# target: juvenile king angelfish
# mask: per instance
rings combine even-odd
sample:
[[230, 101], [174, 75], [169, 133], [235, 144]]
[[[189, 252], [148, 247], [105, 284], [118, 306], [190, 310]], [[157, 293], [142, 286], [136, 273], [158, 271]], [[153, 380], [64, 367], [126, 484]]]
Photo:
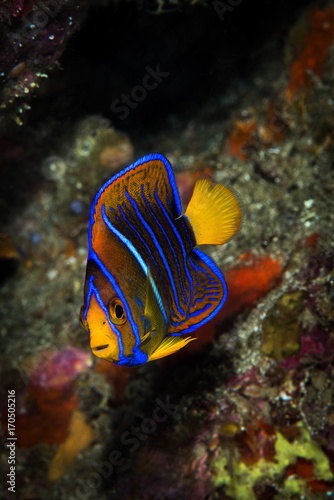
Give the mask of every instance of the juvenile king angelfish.
[[221, 308], [226, 300], [227, 290], [222, 273], [208, 256], [195, 247], [202, 244], [223, 244], [237, 231], [241, 218], [241, 211], [238, 203], [230, 190], [207, 179], [198, 180], [188, 207], [182, 216], [180, 199], [172, 169], [168, 161], [163, 155], [157, 153], [143, 157], [107, 181], [97, 194], [91, 208], [88, 231], [89, 247], [84, 294], [84, 304], [81, 309], [81, 321], [90, 335], [90, 346], [95, 355], [118, 364], [134, 366], [172, 354], [194, 339], [181, 337], [193, 331], [213, 317]]

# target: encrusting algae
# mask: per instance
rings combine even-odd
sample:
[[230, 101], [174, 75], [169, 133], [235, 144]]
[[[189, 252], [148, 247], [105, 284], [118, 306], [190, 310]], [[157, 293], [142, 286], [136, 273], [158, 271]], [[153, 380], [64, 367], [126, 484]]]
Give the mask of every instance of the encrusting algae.
[[[274, 485], [282, 480], [286, 474], [285, 472], [288, 466], [295, 463], [300, 457], [308, 460], [312, 462], [314, 470], [314, 477], [320, 481], [327, 482], [327, 489], [331, 487], [330, 482], [334, 486], [334, 476], [328, 458], [319, 444], [312, 439], [308, 431], [301, 422], [298, 426], [299, 432], [297, 437], [292, 442], [286, 438], [279, 432], [276, 433], [275, 451], [274, 461], [268, 461], [264, 458], [260, 458], [255, 464], [251, 465], [245, 463], [238, 458], [232, 456], [230, 462], [225, 454], [214, 462], [215, 476], [215, 483], [216, 487], [224, 485], [226, 488], [226, 493], [236, 500], [257, 500], [254, 490], [257, 482], [261, 481], [268, 485]], [[284, 479], [283, 493], [286, 498], [292, 498], [296, 495], [306, 495], [312, 486], [311, 481], [300, 477], [291, 477], [289, 476]]]
[[268, 313], [263, 323], [262, 340], [262, 349], [263, 353], [274, 358], [278, 361], [298, 353], [300, 345], [301, 328], [299, 324], [299, 317], [304, 305], [304, 294], [300, 291], [296, 291], [282, 296]]

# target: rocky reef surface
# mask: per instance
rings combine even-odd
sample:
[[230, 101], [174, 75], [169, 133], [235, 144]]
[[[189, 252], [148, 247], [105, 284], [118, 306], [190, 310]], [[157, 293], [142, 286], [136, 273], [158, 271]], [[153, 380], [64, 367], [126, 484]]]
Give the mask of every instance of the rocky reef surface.
[[[323, 3], [300, 10], [291, 24], [282, 31], [280, 43], [268, 37], [253, 57], [252, 67], [245, 77], [236, 72], [222, 90], [208, 94], [182, 117], [175, 112], [168, 115], [162, 126], [147, 131], [120, 124], [112, 114], [97, 113], [59, 119], [50, 100], [53, 86], [36, 98], [31, 120], [3, 134], [1, 141], [1, 232], [0, 236], [1, 366], [0, 412], [4, 444], [0, 458], [5, 474], [10, 473], [9, 457], [8, 394], [15, 395], [15, 493], [8, 491], [10, 475], [1, 483], [0, 498], [89, 500], [226, 499], [247, 500], [326, 499], [334, 492], [334, 286], [333, 277], [334, 169], [334, 8]], [[196, 179], [204, 173], [234, 190], [242, 206], [243, 222], [238, 234], [223, 247], [205, 248], [225, 273], [229, 294], [219, 315], [195, 332], [198, 339], [175, 355], [136, 369], [116, 366], [92, 357], [87, 336], [78, 321], [87, 254], [87, 222], [91, 200], [105, 180], [135, 159], [155, 150], [164, 154], [174, 167], [183, 205], [189, 201]], [[218, 22], [239, 8], [236, 1], [211, 5]], [[30, 2], [11, 2], [12, 16], [26, 14]], [[172, 74], [156, 76], [167, 89], [177, 85]], [[26, 78], [28, 63], [9, 78]], [[50, 99], [42, 120], [38, 107]], [[158, 71], [152, 64], [142, 75]], [[8, 84], [2, 102], [7, 106]], [[148, 101], [154, 95], [143, 87]], [[146, 104], [137, 99], [138, 109]]]

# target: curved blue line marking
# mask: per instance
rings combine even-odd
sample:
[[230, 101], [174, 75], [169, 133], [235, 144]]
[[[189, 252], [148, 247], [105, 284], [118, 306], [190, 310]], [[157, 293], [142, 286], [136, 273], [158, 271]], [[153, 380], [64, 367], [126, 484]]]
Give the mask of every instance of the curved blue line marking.
[[95, 276], [91, 276], [89, 282], [88, 292], [87, 297], [87, 303], [86, 308], [84, 314], [84, 318], [87, 322], [87, 315], [91, 297], [93, 293], [100, 307], [103, 311], [110, 327], [117, 337], [119, 349], [119, 357], [123, 357], [124, 348], [121, 337], [121, 334], [113, 323], [109, 320], [109, 314], [107, 308], [102, 300], [100, 295], [97, 289], [93, 283], [94, 277]]
[[[124, 213], [122, 208], [121, 205], [117, 205], [117, 208], [123, 218], [123, 222], [120, 218], [116, 213], [115, 209], [111, 207], [108, 208], [113, 212], [113, 213], [117, 221], [121, 224], [122, 228], [123, 231], [133, 238], [133, 236], [129, 230], [128, 228], [131, 228], [135, 233], [138, 238], [146, 248], [146, 249], [151, 256], [156, 266], [157, 266], [157, 264], [152, 255], [150, 250], [148, 246], [140, 234], [128, 219]], [[128, 211], [128, 216], [130, 216], [133, 220], [133, 216]]]
[[[227, 296], [227, 288], [225, 280], [223, 275], [219, 268], [215, 264], [210, 257], [198, 249], [194, 249], [193, 252], [195, 252], [213, 272], [222, 283], [224, 291], [223, 295], [221, 298], [220, 302], [210, 315], [205, 318], [200, 322], [182, 331], [181, 333], [175, 335], [182, 335], [186, 333], [190, 333], [197, 329], [204, 324], [214, 317], [220, 310], [224, 304], [226, 300]], [[198, 269], [196, 265], [190, 260], [191, 264]], [[206, 310], [206, 308], [200, 311]]]
[[153, 278], [151, 274], [150, 272], [148, 277], [158, 303], [160, 310], [162, 313], [163, 314], [166, 325], [168, 324], [168, 321], [166, 312], [164, 307], [162, 301], [160, 294]]
[[94, 277], [95, 276], [91, 276], [89, 280], [87, 297], [86, 300], [86, 308], [84, 312], [84, 318], [87, 323], [87, 315], [89, 307], [91, 297], [92, 293], [92, 285]]
[[102, 194], [112, 183], [125, 174], [139, 166], [154, 160], [160, 160], [164, 165], [167, 171], [168, 177], [173, 191], [174, 199], [178, 213], [178, 217], [180, 215], [182, 210], [179, 193], [177, 188], [175, 179], [173, 171], [171, 166], [167, 159], [160, 153], [153, 153], [145, 156], [139, 159], [135, 162], [124, 169], [108, 180], [101, 188], [96, 195], [93, 202], [91, 207], [90, 214], [89, 224], [91, 227], [94, 223], [94, 219], [95, 207], [97, 205], [98, 201]]
[[[165, 292], [165, 296], [166, 296], [168, 300], [168, 294], [167, 290], [160, 268], [157, 263], [148, 245], [136, 229], [129, 221], [126, 217], [120, 205], [118, 205], [118, 209], [119, 211], [122, 215], [125, 222], [125, 226], [121, 221], [120, 218], [116, 215], [114, 209], [110, 208], [113, 212], [114, 213], [116, 218], [123, 226], [123, 230], [131, 236], [133, 237], [129, 231], [128, 228], [129, 227], [134, 231], [136, 235], [140, 240], [146, 249], [148, 253], [152, 259], [155, 265], [155, 267], [160, 276], [161, 282]], [[131, 218], [132, 220], [134, 219], [131, 213], [128, 212], [128, 214]], [[165, 316], [165, 311], [164, 314]]]
[[114, 227], [108, 218], [105, 211], [105, 204], [102, 207], [102, 216], [103, 220], [107, 226], [127, 247], [134, 256], [142, 268], [148, 280], [149, 279], [160, 308], [163, 314], [166, 324], [168, 323], [167, 317], [162, 301], [160, 294], [156, 285], [154, 279], [151, 275], [148, 278], [148, 268], [141, 256], [132, 243], [120, 232]]
[[[126, 217], [120, 205], [118, 205], [118, 208], [123, 217], [126, 224], [127, 225], [132, 229], [145, 247], [152, 259], [155, 265], [159, 272], [159, 270], [159, 268], [157, 263], [152, 254], [150, 249], [148, 245], [137, 230], [136, 229], [129, 221]], [[129, 233], [129, 232], [125, 226], [124, 228], [123, 228], [125, 232]], [[121, 222], [117, 215], [116, 216], [116, 217], [119, 221], [121, 224]], [[129, 212], [129, 216], [133, 219], [133, 217]], [[160, 271], [159, 273], [162, 280], [162, 275]]]
[[134, 298], [138, 305], [141, 309], [144, 309], [144, 307], [142, 303], [139, 298], [135, 295], [134, 294]]
[[[217, 269], [221, 276], [223, 276], [221, 272], [216, 266], [210, 257], [209, 257], [204, 253], [197, 249], [192, 250], [201, 257], [201, 260], [205, 262], [211, 270], [213, 270], [215, 274], [217, 274], [215, 269]], [[212, 282], [213, 280], [211, 274], [199, 264], [198, 266], [191, 258], [189, 260], [192, 266], [196, 271], [196, 272], [200, 271], [209, 279], [204, 281], [207, 281]], [[204, 280], [199, 277], [200, 281], [203, 282]], [[203, 258], [205, 257], [206, 259]]]
[[[179, 260], [172, 245], [172, 243], [169, 238], [163, 227], [160, 223], [147, 204], [147, 207], [150, 212], [161, 230], [170, 246], [170, 248], [173, 254], [174, 258], [178, 271], [178, 275], [180, 279], [180, 283], [184, 299], [184, 305], [187, 305], [187, 296], [184, 288], [184, 284], [180, 269]], [[163, 209], [163, 207], [161, 201], [155, 197], [155, 198], [161, 208]], [[168, 221], [172, 227], [175, 234], [175, 229], [171, 222], [169, 218], [167, 218]], [[186, 262], [185, 264], [186, 274], [187, 272]], [[162, 210], [164, 211], [164, 215], [166, 215], [166, 211]], [[156, 190], [155, 193], [156, 195]]]
[[[174, 224], [171, 220], [167, 212], [158, 198], [157, 199], [155, 195], [155, 198], [164, 214], [170, 225], [171, 226], [174, 233], [178, 240], [180, 246], [182, 250], [184, 265], [185, 270], [190, 284], [190, 304], [192, 303], [193, 299], [193, 282], [191, 276], [189, 272], [187, 261], [187, 256], [185, 250], [184, 244], [180, 235]], [[175, 255], [174, 250], [173, 252], [176, 260], [178, 259]]]
[[178, 270], [178, 274], [180, 278], [180, 283], [184, 299], [184, 303], [186, 306], [187, 302], [187, 297], [184, 288], [183, 284], [183, 280], [182, 278], [179, 264], [178, 259], [175, 252], [171, 242], [169, 238], [162, 225], [161, 225], [156, 217], [150, 208], [148, 203], [144, 196], [142, 197], [145, 201], [147, 208], [147, 209], [150, 213], [159, 227], [161, 231], [165, 237], [170, 246], [170, 248], [173, 254], [176, 265]]
[[[126, 233], [130, 233], [127, 228], [128, 226], [135, 232], [136, 236], [140, 239], [143, 244], [151, 257], [159, 274], [161, 281], [163, 287], [167, 296], [167, 292], [166, 287], [159, 267], [151, 252], [150, 248], [135, 228], [129, 221], [126, 217], [120, 205], [117, 206], [119, 210], [122, 215], [127, 227], [123, 225], [123, 229]], [[159, 303], [160, 308], [165, 318], [166, 324], [168, 324], [168, 320], [165, 308], [160, 294], [157, 287], [154, 278], [150, 272], [150, 279], [157, 299]], [[122, 223], [117, 215], [115, 214], [117, 220]], [[132, 215], [129, 212], [129, 216], [133, 219]], [[116, 212], [112, 209], [113, 213]]]
[[109, 281], [110, 281], [116, 292], [122, 301], [126, 311], [128, 319], [131, 325], [135, 338], [135, 347], [139, 346], [140, 340], [138, 328], [132, 317], [131, 310], [121, 289], [114, 278], [99, 258], [95, 252], [91, 248], [89, 255], [89, 257], [95, 261]]
[[105, 209], [105, 205], [103, 204], [101, 209], [102, 217], [103, 220], [111, 232], [112, 232], [126, 245], [129, 250], [134, 256], [144, 272], [145, 276], [147, 276], [148, 270], [147, 266], [139, 253], [131, 242], [119, 231], [114, 227], [108, 218]]
[[136, 203], [129, 194], [125, 187], [125, 194], [128, 199], [135, 210], [136, 214], [151, 237], [155, 245], [158, 250], [167, 271], [173, 292], [176, 305], [181, 315], [185, 313], [179, 309], [178, 298], [174, 282], [172, 273], [168, 265], [166, 258], [162, 249], [158, 241], [150, 227], [146, 222], [142, 216], [139, 211]]

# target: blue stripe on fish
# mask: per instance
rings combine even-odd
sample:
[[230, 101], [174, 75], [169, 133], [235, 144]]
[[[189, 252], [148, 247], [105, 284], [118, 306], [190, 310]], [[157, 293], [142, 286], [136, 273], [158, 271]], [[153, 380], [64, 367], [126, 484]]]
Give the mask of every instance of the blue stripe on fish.
[[[117, 215], [116, 216], [115, 210], [110, 207], [110, 209], [113, 213], [116, 219], [121, 225], [123, 231], [127, 233], [131, 237], [133, 237], [127, 227], [128, 225], [137, 237], [144, 246], [146, 250], [152, 259], [155, 266], [156, 271], [158, 272], [160, 281], [163, 287], [165, 294], [168, 292], [167, 287], [159, 266], [152, 253], [149, 246], [145, 241], [141, 235], [134, 226], [130, 222], [123, 211], [121, 206], [119, 204], [117, 207], [123, 217], [124, 221], [123, 223]], [[136, 222], [133, 217], [132, 214], [127, 211], [128, 215], [134, 223]], [[166, 313], [163, 307], [163, 313], [165, 318], [167, 318]], [[161, 300], [161, 295], [160, 298]]]
[[84, 314], [85, 321], [87, 321], [87, 313], [91, 297], [93, 293], [100, 307], [103, 311], [110, 327], [117, 337], [119, 349], [119, 356], [122, 357], [124, 350], [120, 332], [118, 330], [115, 325], [111, 322], [109, 318], [109, 314], [106, 306], [102, 300], [100, 295], [97, 289], [93, 284], [94, 276], [90, 276], [89, 285], [87, 299], [87, 305]]
[[[95, 207], [99, 199], [104, 191], [106, 191], [109, 186], [119, 178], [124, 176], [128, 172], [145, 163], [149, 162], [153, 160], [158, 160], [162, 162], [166, 168], [170, 184], [172, 188], [177, 211], [178, 212], [177, 216], [181, 215], [182, 208], [179, 193], [176, 184], [174, 174], [171, 166], [165, 157], [159, 153], [153, 153], [145, 156], [139, 159], [135, 162], [114, 176], [105, 183], [101, 188], [96, 195], [93, 203], [91, 208], [89, 224], [91, 227], [94, 223], [94, 219]], [[168, 204], [170, 205], [168, 191], [167, 193]]]
[[134, 256], [140, 265], [146, 276], [147, 276], [148, 268], [141, 256], [132, 243], [120, 232], [112, 225], [106, 214], [105, 209], [105, 204], [104, 206], [103, 204], [101, 214], [102, 212], [102, 218], [105, 223], [111, 232], [113, 232], [127, 247]]
[[168, 323], [168, 321], [167, 317], [160, 294], [152, 276], [150, 272], [149, 274], [149, 279], [156, 298], [158, 302], [161, 311], [162, 311], [165, 320], [166, 326]]
[[138, 217], [150, 236], [156, 248], [157, 248], [162, 259], [169, 278], [174, 297], [175, 303], [181, 315], [183, 312], [179, 305], [178, 298], [172, 273], [165, 256], [160, 244], [157, 239], [150, 227], [146, 222], [140, 213], [140, 212], [136, 203], [133, 199], [129, 194], [125, 187], [125, 194], [128, 199], [135, 210]]
[[[170, 248], [173, 254], [174, 258], [178, 271], [178, 275], [181, 276], [181, 272], [179, 262], [174, 249], [173, 244], [170, 240], [166, 232], [163, 227], [159, 222], [157, 218], [152, 211], [149, 206], [149, 205], [142, 192], [142, 197], [144, 200], [146, 204], [147, 209], [159, 227], [162, 233], [166, 239], [168, 244], [170, 245]], [[180, 283], [183, 295], [183, 302], [185, 306], [187, 303], [187, 296], [184, 289], [183, 284], [183, 280], [180, 280]]]
[[91, 276], [89, 280], [89, 283], [87, 296], [86, 303], [86, 307], [84, 311], [84, 319], [86, 323], [87, 321], [87, 315], [90, 301], [93, 290], [92, 289], [92, 281], [93, 283], [94, 276]]
[[[156, 269], [158, 271], [160, 280], [166, 293], [167, 293], [167, 289], [162, 276], [160, 269], [160, 267], [156, 261], [148, 245], [136, 229], [130, 222], [125, 215], [120, 205], [118, 205], [118, 209], [122, 215], [124, 220], [124, 224], [120, 219], [115, 213], [115, 210], [110, 207], [115, 216], [116, 220], [122, 225], [122, 230], [127, 233], [128, 233], [130, 237], [132, 236], [126, 226], [128, 226], [135, 232], [136, 236], [141, 242], [144, 246], [148, 253], [152, 259]], [[162, 307], [162, 312], [167, 323], [168, 321], [164, 306]], [[159, 293], [159, 302], [162, 306], [162, 299]], [[131, 213], [127, 212], [129, 217], [133, 220], [133, 217]], [[155, 288], [158, 291], [156, 286], [154, 282]]]
[[[118, 205], [118, 208], [122, 215], [125, 223], [133, 230], [138, 238], [142, 243], [145, 247], [147, 251], [152, 259], [157, 269], [159, 270], [159, 266], [154, 258], [148, 245], [137, 230], [136, 229], [129, 221], [126, 217], [120, 205]], [[127, 230], [125, 225], [123, 225], [123, 230], [129, 233], [129, 231]], [[121, 222], [118, 216], [116, 215], [115, 214], [116, 219], [120, 221]], [[129, 213], [127, 214], [133, 219], [132, 215]], [[160, 277], [162, 280], [162, 275], [160, 272]], [[113, 208], [112, 211], [114, 212]]]
[[[193, 281], [190, 275], [188, 268], [187, 261], [187, 257], [184, 244], [182, 240], [178, 231], [176, 230], [175, 225], [171, 220], [167, 212], [163, 206], [160, 200], [156, 195], [156, 190], [155, 193], [155, 198], [158, 204], [170, 226], [179, 243], [180, 247], [182, 251], [183, 259], [183, 266], [185, 270], [189, 282], [190, 290], [190, 303], [192, 303], [193, 297]], [[178, 260], [176, 255], [174, 251], [175, 260], [178, 261]], [[179, 263], [178, 265], [178, 270], [179, 268]], [[179, 272], [180, 274], [180, 269]]]
[[[132, 317], [131, 311], [124, 295], [120, 287], [116, 281], [97, 255], [92, 249], [88, 257], [93, 259], [99, 267], [103, 273], [111, 283], [123, 304], [126, 311], [127, 317], [131, 325], [135, 339], [135, 348], [140, 344], [140, 339], [139, 335], [138, 328]], [[122, 344], [122, 352], [124, 350]]]
[[[221, 282], [223, 286], [224, 291], [224, 295], [221, 297], [220, 302], [217, 307], [213, 310], [211, 314], [195, 325], [193, 325], [186, 329], [182, 331], [182, 334], [190, 333], [198, 328], [204, 324], [208, 321], [218, 313], [222, 307], [227, 297], [227, 288], [225, 280], [223, 275], [219, 269], [210, 258], [204, 253], [198, 249], [194, 249], [193, 251], [213, 272]], [[190, 257], [190, 262], [194, 267], [198, 269], [198, 266], [196, 266]]]
[[[146, 277], [148, 277], [148, 268], [141, 256], [132, 243], [119, 231], [112, 225], [106, 214], [105, 209], [105, 205], [102, 205], [102, 209], [101, 211], [103, 220], [107, 226], [110, 230], [112, 232], [123, 242], [134, 256], [140, 265], [144, 272]], [[153, 278], [154, 277], [150, 276], [150, 281], [161, 310], [163, 314], [166, 324], [168, 323], [167, 315], [163, 306], [162, 300]]]
[[142, 303], [139, 298], [135, 295], [134, 294], [134, 298], [137, 303], [142, 310], [144, 307]]

